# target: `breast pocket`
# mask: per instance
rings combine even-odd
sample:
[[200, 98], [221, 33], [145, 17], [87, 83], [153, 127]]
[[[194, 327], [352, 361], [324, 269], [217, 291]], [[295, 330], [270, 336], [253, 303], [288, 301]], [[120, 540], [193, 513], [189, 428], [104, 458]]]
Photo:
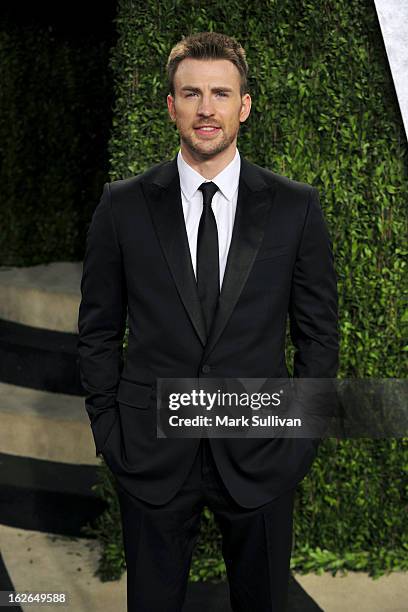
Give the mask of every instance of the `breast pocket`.
[[153, 399], [154, 387], [152, 384], [145, 384], [124, 379], [121, 379], [119, 384], [116, 398], [118, 403], [124, 404], [130, 406], [141, 409], [147, 409]]

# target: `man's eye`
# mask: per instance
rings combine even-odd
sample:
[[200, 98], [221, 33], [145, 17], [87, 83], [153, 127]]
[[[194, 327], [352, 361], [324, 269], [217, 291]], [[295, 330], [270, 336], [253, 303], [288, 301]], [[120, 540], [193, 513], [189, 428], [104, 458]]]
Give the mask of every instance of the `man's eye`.
[[[229, 95], [226, 92], [222, 91], [218, 92], [216, 92], [216, 95], [219, 96], [223, 97], [227, 97]], [[187, 97], [197, 96], [199, 94], [195, 92], [190, 92], [186, 94], [186, 98]]]

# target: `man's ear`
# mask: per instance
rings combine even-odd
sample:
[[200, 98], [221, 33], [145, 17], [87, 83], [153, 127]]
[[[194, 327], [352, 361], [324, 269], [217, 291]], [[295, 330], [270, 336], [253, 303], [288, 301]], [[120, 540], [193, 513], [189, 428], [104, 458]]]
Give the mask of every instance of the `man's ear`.
[[170, 118], [174, 123], [176, 119], [175, 103], [174, 98], [171, 94], [167, 94], [167, 105]]
[[252, 102], [251, 97], [249, 93], [247, 93], [242, 96], [242, 101], [240, 115], [240, 121], [241, 123], [245, 121], [248, 117], [250, 113], [251, 109]]

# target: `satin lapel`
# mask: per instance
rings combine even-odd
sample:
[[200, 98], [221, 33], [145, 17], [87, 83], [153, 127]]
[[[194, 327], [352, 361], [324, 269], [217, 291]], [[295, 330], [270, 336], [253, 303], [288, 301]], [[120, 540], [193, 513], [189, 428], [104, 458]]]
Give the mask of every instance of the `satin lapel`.
[[263, 239], [267, 216], [274, 198], [275, 190], [274, 185], [267, 185], [259, 173], [256, 166], [241, 158], [241, 170], [237, 205], [233, 230], [218, 306], [212, 324], [202, 360], [207, 361], [208, 356], [213, 349], [230, 317], [242, 291]]
[[176, 159], [164, 164], [155, 172], [155, 176], [150, 180], [146, 179], [141, 183], [151, 214], [157, 235], [181, 299], [203, 346], [207, 343], [205, 323], [197, 290], [196, 281], [192, 265], [182, 206], [179, 178]]

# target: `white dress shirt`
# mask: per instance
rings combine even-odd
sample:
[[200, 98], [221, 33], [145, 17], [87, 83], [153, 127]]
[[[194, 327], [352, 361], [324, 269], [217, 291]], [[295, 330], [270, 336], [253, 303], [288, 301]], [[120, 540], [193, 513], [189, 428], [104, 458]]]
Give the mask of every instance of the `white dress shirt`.
[[[222, 285], [235, 217], [241, 161], [237, 148], [235, 155], [232, 161], [217, 175], [211, 181], [217, 185], [219, 189], [212, 198], [212, 208], [216, 220], [218, 236], [219, 256], [220, 291]], [[203, 207], [203, 193], [197, 189], [203, 183], [211, 180], [203, 177], [186, 162], [179, 151], [177, 158], [177, 162], [180, 181], [182, 205], [194, 273], [196, 277], [196, 261], [198, 228]]]

